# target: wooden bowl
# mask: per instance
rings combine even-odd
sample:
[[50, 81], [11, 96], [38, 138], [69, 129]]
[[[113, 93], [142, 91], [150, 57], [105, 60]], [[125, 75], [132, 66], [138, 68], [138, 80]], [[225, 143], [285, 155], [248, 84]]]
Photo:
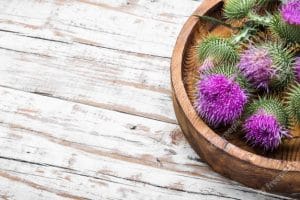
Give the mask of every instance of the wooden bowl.
[[[225, 176], [251, 187], [267, 191], [292, 195], [300, 197], [300, 145], [299, 128], [296, 128], [293, 134], [294, 138], [289, 140], [285, 140], [277, 151], [269, 154], [254, 149], [247, 145], [243, 138], [242, 134], [238, 127], [229, 127], [229, 129], [217, 130], [212, 130], [197, 114], [193, 106], [195, 99], [195, 85], [198, 79], [198, 67], [199, 65], [196, 53], [196, 47], [203, 37], [210, 33], [227, 37], [231, 35], [231, 31], [226, 27], [212, 24], [206, 21], [201, 20], [193, 15], [207, 15], [215, 17], [221, 17], [223, 5], [223, 0], [204, 0], [202, 4], [188, 20], [185, 24], [179, 36], [173, 53], [171, 65], [171, 78], [173, 94], [173, 99], [175, 111], [178, 121], [184, 134], [195, 151], [217, 172]], [[227, 133], [227, 137], [223, 136]]]

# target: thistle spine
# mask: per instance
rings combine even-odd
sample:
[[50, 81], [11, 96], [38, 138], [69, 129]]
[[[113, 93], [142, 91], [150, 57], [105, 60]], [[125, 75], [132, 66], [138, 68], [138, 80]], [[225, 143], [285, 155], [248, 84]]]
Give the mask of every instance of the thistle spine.
[[268, 96], [266, 97], [259, 97], [259, 99], [254, 101], [249, 105], [247, 107], [245, 112], [247, 117], [256, 113], [261, 109], [262, 109], [268, 114], [272, 115], [278, 119], [279, 123], [286, 128], [289, 126], [289, 121], [287, 112], [282, 102], [276, 98]]
[[296, 84], [291, 87], [289, 93], [288, 91], [287, 100], [287, 105], [288, 105], [287, 109], [289, 114], [296, 122], [296, 123], [300, 124], [300, 84]]
[[293, 42], [300, 43], [300, 26], [287, 24], [287, 23], [283, 21], [283, 20], [279, 14], [277, 14], [273, 16], [273, 18], [270, 23], [270, 29], [274, 35], [288, 42], [295, 43]]
[[230, 41], [230, 40], [211, 35], [206, 38], [199, 44], [198, 49], [198, 57], [201, 62], [202, 62], [206, 59], [212, 59], [216, 64], [223, 63], [236, 63], [238, 59], [238, 54], [234, 45]]
[[288, 86], [294, 79], [295, 77], [293, 72], [294, 60], [294, 54], [289, 48], [285, 47], [282, 43], [277, 42], [275, 43], [270, 43], [265, 46], [267, 47], [273, 62], [273, 64], [275, 68], [276, 74], [271, 81], [271, 88], [272, 86], [274, 90], [281, 90]]
[[256, 2], [256, 0], [229, 0], [225, 3], [224, 10], [224, 15], [229, 19], [238, 19], [246, 17], [254, 6], [255, 6]]

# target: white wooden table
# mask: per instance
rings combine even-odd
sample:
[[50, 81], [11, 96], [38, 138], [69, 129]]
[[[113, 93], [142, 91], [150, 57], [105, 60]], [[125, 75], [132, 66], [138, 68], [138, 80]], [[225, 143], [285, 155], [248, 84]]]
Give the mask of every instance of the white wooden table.
[[216, 199], [281, 199], [282, 197], [253, 190], [226, 179], [215, 173], [195, 154], [183, 136], [177, 124], [172, 105], [169, 76], [169, 66], [173, 45], [184, 22], [200, 2], [191, 0], [0, 0], [0, 180], [0, 198], [25, 200], [46, 199], [137, 199], [148, 200], [152, 199], [167, 200]]

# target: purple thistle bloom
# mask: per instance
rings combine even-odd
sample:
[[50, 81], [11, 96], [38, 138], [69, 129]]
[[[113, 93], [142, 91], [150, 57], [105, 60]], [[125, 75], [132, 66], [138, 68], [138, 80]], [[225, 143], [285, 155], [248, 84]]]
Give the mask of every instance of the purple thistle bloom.
[[243, 75], [248, 79], [251, 84], [258, 89], [263, 89], [268, 91], [268, 85], [271, 79], [274, 75], [275, 71], [272, 67], [272, 60], [269, 54], [267, 49], [263, 48], [251, 47], [248, 50], [244, 51], [244, 52], [241, 56], [240, 62], [238, 63], [238, 67], [239, 67]]
[[296, 58], [295, 67], [295, 71], [296, 79], [300, 84], [300, 57], [298, 57]]
[[283, 17], [284, 21], [292, 25], [300, 25], [300, 0], [293, 0], [289, 1], [282, 6], [281, 11], [282, 19]]
[[210, 75], [206, 76], [199, 82], [198, 86], [198, 90], [199, 94], [196, 104], [196, 109], [199, 114], [205, 120], [211, 125], [215, 127], [222, 125], [227, 125], [232, 123], [241, 116], [245, 105], [247, 102], [247, 96], [244, 90], [232, 79], [228, 78], [223, 75], [218, 74], [214, 75]]
[[273, 116], [266, 113], [262, 110], [260, 110], [255, 114], [251, 116], [246, 120], [244, 126], [243, 124], [243, 128], [246, 133], [245, 138], [251, 143], [255, 146], [259, 146], [263, 148], [267, 151], [276, 149], [279, 145], [283, 136], [288, 136], [288, 131], [282, 126], [280, 124], [277, 119]]
[[206, 59], [205, 59], [203, 63], [199, 68], [199, 72], [201, 73], [209, 70], [213, 68], [214, 67], [214, 63], [213, 63], [212, 59], [208, 58]]

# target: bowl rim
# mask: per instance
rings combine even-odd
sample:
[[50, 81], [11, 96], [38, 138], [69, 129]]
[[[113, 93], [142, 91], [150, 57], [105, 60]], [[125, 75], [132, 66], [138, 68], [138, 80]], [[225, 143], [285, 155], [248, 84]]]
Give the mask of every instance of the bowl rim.
[[186, 91], [184, 85], [182, 75], [182, 65], [183, 57], [185, 50], [185, 46], [189, 38], [191, 33], [200, 19], [192, 15], [205, 15], [209, 10], [225, 1], [223, 0], [203, 0], [199, 7], [196, 10], [188, 19], [184, 25], [177, 39], [172, 56], [171, 63], [171, 82], [173, 89], [173, 94], [178, 102], [178, 106], [179, 105], [189, 121], [199, 134], [201, 134], [210, 144], [214, 145], [217, 149], [222, 151], [227, 154], [235, 158], [261, 168], [284, 171], [289, 166], [293, 166], [293, 168], [287, 171], [292, 172], [300, 172], [300, 161], [295, 161], [279, 160], [271, 158], [267, 158], [257, 154], [249, 152], [229, 142], [220, 136], [211, 129], [198, 115], [192, 105], [189, 99]]

